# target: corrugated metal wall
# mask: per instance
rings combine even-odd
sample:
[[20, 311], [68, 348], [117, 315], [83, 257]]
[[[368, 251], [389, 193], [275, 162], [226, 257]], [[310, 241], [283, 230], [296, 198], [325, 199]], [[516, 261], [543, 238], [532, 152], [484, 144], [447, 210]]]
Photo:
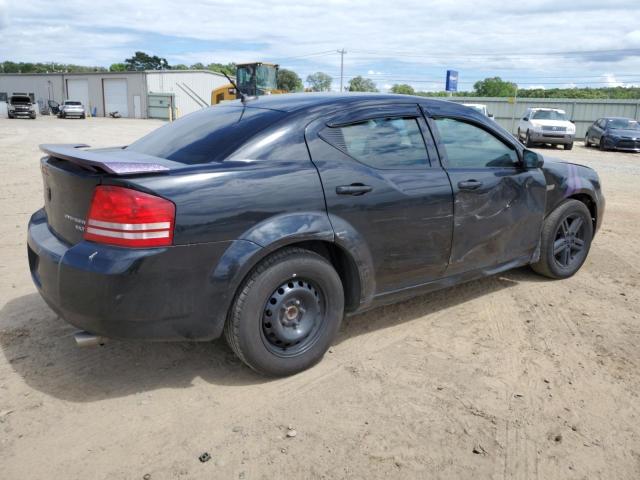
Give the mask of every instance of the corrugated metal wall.
[[212, 90], [229, 83], [227, 79], [222, 75], [212, 72], [211, 71], [169, 71], [147, 72], [147, 91], [150, 93], [175, 93], [175, 106], [178, 110], [178, 116], [182, 116], [201, 109], [202, 105], [201, 100], [210, 105]]
[[0, 75], [0, 92], [6, 92], [10, 95], [15, 92], [35, 93], [35, 100], [39, 103], [45, 102], [50, 99], [60, 103], [67, 99], [67, 80], [77, 80], [86, 81], [88, 89], [88, 105], [84, 105], [90, 112], [95, 108], [98, 116], [103, 116], [108, 113], [104, 111], [105, 104], [104, 100], [103, 79], [125, 79], [127, 86], [127, 100], [129, 117], [134, 117], [135, 107], [134, 96], [140, 97], [141, 116], [146, 118], [146, 87], [144, 78], [145, 72], [119, 72], [117, 73], [53, 74], [6, 74]]
[[516, 133], [518, 122], [522, 117], [527, 108], [536, 107], [558, 108], [566, 111], [570, 119], [574, 120], [576, 127], [576, 138], [583, 138], [589, 126], [597, 119], [603, 117], [612, 117], [616, 116], [632, 118], [640, 120], [640, 100], [605, 100], [530, 98], [518, 98], [514, 103], [512, 99], [503, 98], [457, 97], [443, 98], [438, 96], [440, 100], [444, 99], [460, 103], [478, 103], [487, 105], [488, 112], [494, 115], [494, 119], [502, 126], [511, 132]]

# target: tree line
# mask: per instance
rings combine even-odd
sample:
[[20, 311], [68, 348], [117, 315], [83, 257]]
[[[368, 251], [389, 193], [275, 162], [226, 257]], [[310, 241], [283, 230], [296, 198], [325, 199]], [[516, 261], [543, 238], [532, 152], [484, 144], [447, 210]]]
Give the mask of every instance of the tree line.
[[[191, 65], [182, 64], [170, 65], [165, 58], [138, 51], [120, 63], [113, 63], [108, 69], [100, 66], [83, 66], [74, 64], [17, 62], [8, 61], [0, 62], [0, 73], [61, 73], [116, 72], [154, 70], [206, 70], [235, 76], [236, 63], [214, 63], [204, 64], [199, 62]], [[498, 77], [489, 77], [475, 83], [472, 90], [451, 93], [455, 96], [476, 97], [563, 98], [588, 99], [640, 99], [640, 87], [560, 88], [545, 89], [537, 88], [518, 88], [517, 84]], [[302, 80], [296, 72], [288, 69], [280, 69], [277, 78], [278, 89], [288, 92], [309, 91], [332, 91], [333, 77], [323, 72], [316, 72], [307, 76], [305, 81], [309, 87], [305, 88]], [[344, 90], [354, 92], [379, 92], [374, 80], [357, 75], [348, 81]], [[434, 97], [448, 96], [449, 92], [439, 91], [416, 91], [410, 84], [394, 84], [389, 92], [401, 94]]]

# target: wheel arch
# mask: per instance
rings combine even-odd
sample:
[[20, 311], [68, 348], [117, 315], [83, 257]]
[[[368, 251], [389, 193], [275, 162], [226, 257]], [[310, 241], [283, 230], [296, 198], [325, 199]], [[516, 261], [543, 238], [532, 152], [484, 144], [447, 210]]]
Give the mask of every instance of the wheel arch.
[[584, 191], [583, 192], [575, 193], [565, 199], [572, 199], [577, 200], [583, 203], [588, 209], [590, 213], [592, 221], [594, 235], [598, 224], [598, 213], [597, 204], [590, 192]]
[[221, 331], [229, 309], [240, 287], [248, 276], [263, 259], [285, 248], [298, 247], [317, 253], [327, 259], [337, 271], [343, 284], [346, 312], [352, 312], [371, 303], [375, 289], [373, 261], [364, 241], [351, 225], [337, 217], [330, 216], [321, 212], [299, 212], [280, 215], [255, 225], [237, 240], [233, 241], [213, 268], [209, 279], [218, 293], [216, 300], [217, 322]]

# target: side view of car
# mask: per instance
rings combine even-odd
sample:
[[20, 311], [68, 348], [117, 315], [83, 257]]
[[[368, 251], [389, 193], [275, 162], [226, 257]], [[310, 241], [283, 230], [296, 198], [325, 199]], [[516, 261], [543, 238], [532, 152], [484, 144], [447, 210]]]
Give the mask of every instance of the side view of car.
[[640, 152], [640, 126], [639, 122], [633, 119], [621, 117], [608, 117], [598, 119], [590, 126], [585, 135], [585, 147], [597, 146], [602, 150], [617, 150], [635, 152]]
[[58, 107], [58, 114], [59, 118], [66, 118], [75, 117], [84, 119], [87, 116], [83, 104], [79, 101], [68, 100]]
[[565, 110], [546, 108], [528, 108], [522, 118], [519, 122], [517, 130], [517, 136], [528, 148], [538, 144], [563, 145], [564, 150], [572, 150], [576, 131], [575, 125], [568, 119]]
[[20, 117], [26, 117], [32, 119], [36, 119], [36, 111], [35, 106], [28, 95], [13, 95], [9, 98], [8, 107], [8, 118], [12, 119]]
[[33, 281], [47, 304], [65, 320], [84, 331], [79, 338], [97, 340], [105, 337], [153, 340], [212, 340], [224, 334], [233, 351], [251, 368], [268, 375], [290, 375], [316, 364], [334, 340], [343, 316], [529, 264], [538, 273], [554, 279], [567, 278], [581, 269], [603, 217], [605, 203], [597, 173], [588, 167], [546, 159], [521, 145], [509, 132], [475, 110], [450, 102], [399, 95], [367, 94], [289, 94], [224, 103], [183, 117], [122, 148], [91, 149], [86, 145], [41, 145], [45, 206], [32, 215], [28, 228], [28, 261]]

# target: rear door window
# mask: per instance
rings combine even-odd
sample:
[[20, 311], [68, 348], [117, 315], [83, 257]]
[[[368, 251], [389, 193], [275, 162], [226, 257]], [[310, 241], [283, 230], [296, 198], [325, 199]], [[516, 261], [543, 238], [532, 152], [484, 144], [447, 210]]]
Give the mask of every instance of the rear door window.
[[421, 131], [416, 118], [373, 118], [365, 121], [343, 126], [326, 128], [320, 135], [323, 139], [358, 161], [376, 169], [411, 169], [425, 167], [428, 163], [428, 154]]
[[193, 113], [154, 131], [130, 145], [127, 149], [149, 155], [167, 159], [185, 164], [197, 164], [213, 162], [221, 162], [259, 132], [284, 117], [284, 112], [251, 107], [229, 106], [217, 106]]

